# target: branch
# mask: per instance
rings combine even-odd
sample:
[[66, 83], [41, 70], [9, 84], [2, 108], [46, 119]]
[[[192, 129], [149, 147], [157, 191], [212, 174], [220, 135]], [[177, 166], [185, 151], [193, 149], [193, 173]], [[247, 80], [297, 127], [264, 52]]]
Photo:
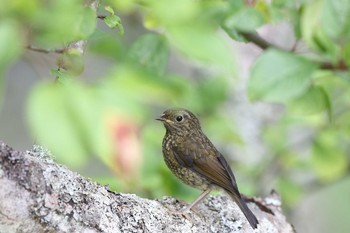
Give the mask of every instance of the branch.
[[[158, 201], [141, 198], [133, 194], [126, 194], [111, 192], [108, 188], [83, 177], [61, 165], [56, 164], [47, 150], [39, 146], [34, 146], [31, 151], [22, 152], [14, 150], [0, 141], [0, 187], [7, 187], [0, 190], [0, 232], [134, 232], [228, 232], [252, 232], [251, 227], [237, 206], [228, 196], [210, 196], [190, 213], [191, 221], [183, 217], [172, 214], [172, 211], [182, 208], [184, 203], [170, 197], [165, 197]], [[293, 232], [291, 225], [286, 220], [282, 213], [279, 198], [275, 195], [259, 200], [271, 210], [274, 215], [262, 211], [254, 203], [248, 203], [251, 209], [260, 221], [258, 232]]]
[[[251, 32], [239, 32], [239, 34], [243, 36], [246, 40], [254, 44], [263, 50], [265, 50], [269, 48], [273, 48], [288, 51], [271, 43], [262, 38], [259, 34]], [[320, 62], [319, 64], [321, 69], [328, 70], [336, 70], [347, 71], [348, 69], [347, 65], [346, 65], [344, 60], [339, 60], [337, 64], [333, 64], [329, 62]], [[291, 50], [294, 51], [295, 47]]]
[[98, 15], [97, 18], [103, 20], [107, 17], [104, 15]]
[[252, 43], [253, 43], [262, 49], [265, 50], [272, 47], [275, 48], [282, 49], [270, 43], [261, 37], [256, 33], [248, 32], [239, 32], [246, 40]]
[[325, 62], [321, 63], [321, 69], [330, 70], [334, 70], [347, 71], [348, 69], [348, 68], [344, 60], [339, 60], [337, 64], [333, 64], [329, 62]]
[[[83, 54], [85, 49], [86, 43], [88, 43], [84, 40], [80, 40], [78, 41], [74, 41], [69, 43], [65, 48], [57, 49], [48, 49], [38, 48], [31, 45], [27, 45], [26, 48], [33, 51], [45, 53], [59, 53], [59, 54], [63, 53], [68, 50], [73, 49], [77, 50], [80, 54]], [[86, 0], [85, 6], [90, 8], [96, 12], [98, 8], [99, 4], [99, 0]]]
[[67, 49], [68, 48], [56, 49], [47, 49], [39, 48], [29, 45], [27, 45], [26, 48], [33, 51], [37, 52], [46, 53], [57, 53], [61, 54], [65, 52]]

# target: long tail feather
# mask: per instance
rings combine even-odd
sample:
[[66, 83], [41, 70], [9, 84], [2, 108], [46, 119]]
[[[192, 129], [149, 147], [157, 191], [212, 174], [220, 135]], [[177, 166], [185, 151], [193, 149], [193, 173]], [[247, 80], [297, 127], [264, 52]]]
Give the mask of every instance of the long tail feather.
[[237, 204], [243, 213], [253, 229], [256, 229], [259, 222], [258, 221], [256, 217], [249, 208], [246, 204], [244, 200], [236, 194], [231, 192], [228, 192], [228, 193], [231, 197]]

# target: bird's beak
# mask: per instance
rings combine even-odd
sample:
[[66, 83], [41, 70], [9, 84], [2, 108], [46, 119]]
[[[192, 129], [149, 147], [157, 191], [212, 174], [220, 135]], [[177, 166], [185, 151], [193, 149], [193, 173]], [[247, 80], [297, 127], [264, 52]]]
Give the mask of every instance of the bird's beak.
[[163, 121], [161, 122], [166, 121], [165, 116], [163, 113], [161, 116], [155, 119], [156, 120], [161, 121]]

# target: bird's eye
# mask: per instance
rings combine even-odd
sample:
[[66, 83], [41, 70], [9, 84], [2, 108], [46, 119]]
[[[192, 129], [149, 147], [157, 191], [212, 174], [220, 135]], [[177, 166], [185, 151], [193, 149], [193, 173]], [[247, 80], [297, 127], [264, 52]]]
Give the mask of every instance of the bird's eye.
[[179, 122], [183, 121], [183, 116], [179, 115], [177, 116], [176, 117], [176, 121]]

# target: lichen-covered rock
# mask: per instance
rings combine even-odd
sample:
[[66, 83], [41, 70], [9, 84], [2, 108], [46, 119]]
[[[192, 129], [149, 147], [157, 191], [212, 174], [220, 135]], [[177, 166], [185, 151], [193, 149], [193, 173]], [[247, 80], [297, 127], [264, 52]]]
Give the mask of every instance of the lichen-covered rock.
[[[36, 145], [31, 151], [17, 152], [0, 141], [0, 233], [15, 232], [126, 232], [166, 232], [170, 233], [183, 232], [218, 232], [222, 233], [229, 232], [254, 232], [239, 209], [229, 197], [224, 195], [208, 197], [189, 214], [188, 218], [172, 214], [176, 210], [182, 208], [185, 203], [170, 197], [165, 197], [160, 201], [141, 198], [133, 194], [124, 194], [111, 192], [107, 187], [100, 185], [69, 170], [64, 166], [56, 164], [47, 150]], [[281, 211], [279, 198], [275, 195], [267, 198], [257, 200], [265, 205], [272, 211], [274, 215], [261, 210], [255, 203], [249, 203], [250, 207], [257, 217], [260, 223], [255, 232], [293, 232], [292, 226], [287, 222]]]

